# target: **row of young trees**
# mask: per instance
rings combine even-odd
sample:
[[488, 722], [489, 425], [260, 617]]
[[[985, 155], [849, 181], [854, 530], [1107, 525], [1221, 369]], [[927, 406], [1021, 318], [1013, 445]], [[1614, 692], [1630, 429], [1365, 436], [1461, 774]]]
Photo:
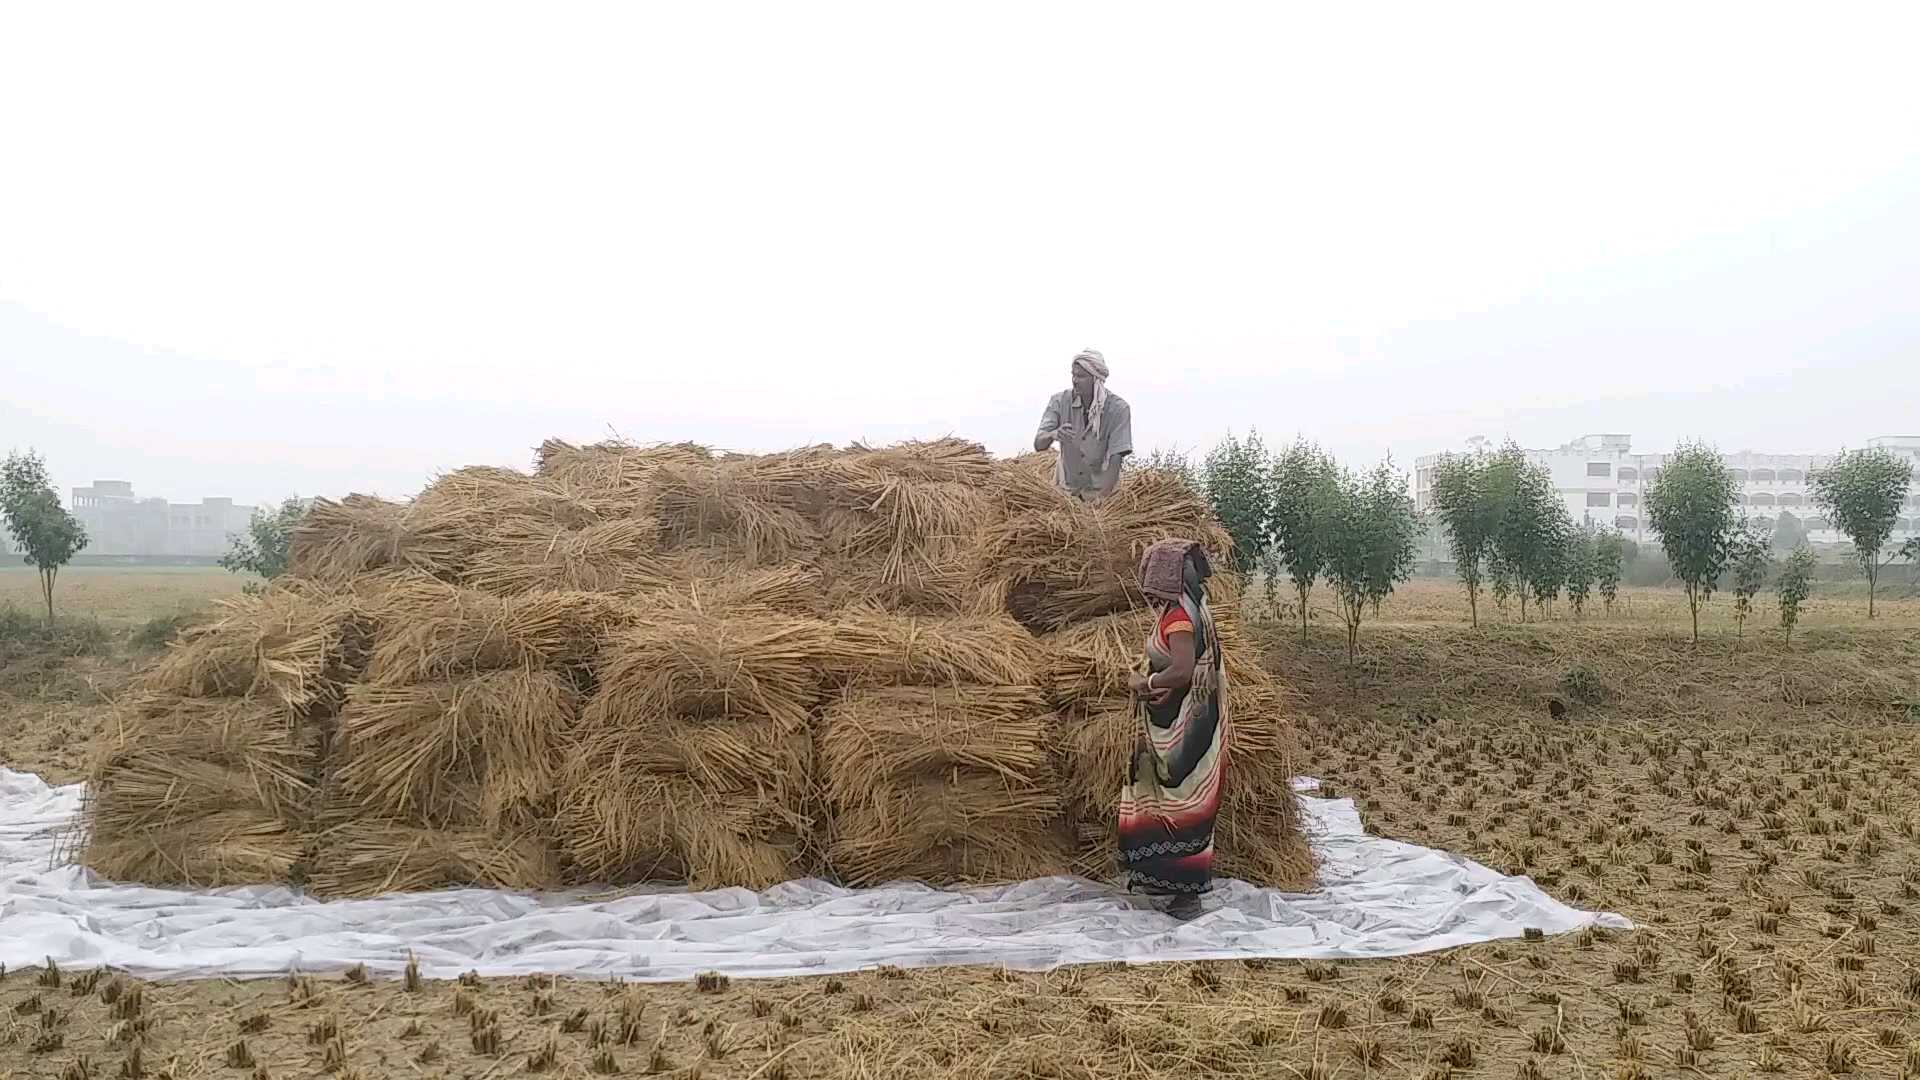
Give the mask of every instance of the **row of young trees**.
[[1412, 574], [1421, 521], [1407, 494], [1406, 477], [1388, 461], [1359, 474], [1342, 466], [1319, 448], [1301, 439], [1276, 456], [1255, 432], [1243, 439], [1230, 435], [1207, 455], [1197, 480], [1221, 522], [1235, 540], [1235, 566], [1242, 574], [1264, 571], [1270, 596], [1284, 575], [1295, 591], [1302, 636], [1307, 634], [1310, 594], [1316, 583], [1325, 582], [1335, 594], [1345, 630], [1349, 660], [1354, 659], [1361, 624], [1368, 610], [1377, 612], [1382, 601]]
[[[1487, 581], [1497, 601], [1517, 592], [1524, 620], [1529, 597], [1543, 606], [1565, 590], [1578, 616], [1595, 584], [1610, 605], [1617, 590], [1625, 542], [1618, 533], [1576, 528], [1547, 471], [1510, 443], [1496, 452], [1443, 458], [1434, 471], [1434, 511], [1446, 533], [1475, 624], [1482, 583]], [[1723, 458], [1711, 446], [1684, 443], [1665, 463], [1645, 494], [1646, 515], [1688, 600], [1695, 642], [1699, 635], [1699, 610], [1725, 581], [1734, 589], [1737, 634], [1742, 632], [1754, 598], [1773, 576], [1773, 540], [1765, 524], [1743, 517], [1736, 508], [1737, 483]], [[1868, 614], [1871, 619], [1880, 572], [1898, 555], [1920, 562], [1920, 540], [1883, 559], [1913, 474], [1911, 464], [1882, 449], [1844, 452], [1810, 479], [1814, 501], [1854, 546], [1855, 556], [1868, 581]], [[1810, 587], [1815, 560], [1803, 537], [1792, 548], [1778, 582], [1782, 622], [1789, 638]]]
[[1596, 589], [1609, 609], [1617, 597], [1628, 543], [1619, 533], [1576, 526], [1546, 469], [1529, 461], [1518, 447], [1510, 443], [1496, 452], [1443, 458], [1435, 470], [1433, 488], [1434, 514], [1447, 535], [1458, 575], [1468, 595], [1471, 621], [1477, 626], [1479, 599], [1484, 586], [1502, 606], [1510, 595], [1518, 596], [1523, 621], [1530, 604], [1543, 608], [1564, 592], [1578, 617]]

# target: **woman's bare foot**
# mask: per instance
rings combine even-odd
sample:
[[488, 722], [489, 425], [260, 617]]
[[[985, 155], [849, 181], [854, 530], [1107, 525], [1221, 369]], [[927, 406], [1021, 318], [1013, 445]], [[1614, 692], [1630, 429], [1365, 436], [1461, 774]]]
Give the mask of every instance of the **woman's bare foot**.
[[1166, 914], [1180, 921], [1189, 921], [1199, 916], [1202, 912], [1202, 905], [1198, 896], [1186, 895], [1174, 897], [1166, 909]]

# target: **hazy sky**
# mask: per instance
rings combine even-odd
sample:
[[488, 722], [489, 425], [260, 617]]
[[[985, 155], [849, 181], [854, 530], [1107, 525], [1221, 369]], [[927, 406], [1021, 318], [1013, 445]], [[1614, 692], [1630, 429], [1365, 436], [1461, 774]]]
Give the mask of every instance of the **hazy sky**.
[[745, 449], [955, 433], [1018, 450], [1080, 347], [1104, 349], [1141, 445], [1206, 445], [1227, 428], [1312, 437], [1357, 463], [1459, 446], [1471, 434], [1551, 446], [1590, 431], [1625, 431], [1649, 451], [1697, 435], [1728, 449], [1823, 450], [1920, 425], [1920, 6], [1862, 5], [868, 4], [9, 5], [0, 26], [0, 443], [44, 450], [62, 487], [110, 476], [166, 497], [413, 492], [433, 471], [476, 462], [524, 465], [543, 436], [685, 439]]

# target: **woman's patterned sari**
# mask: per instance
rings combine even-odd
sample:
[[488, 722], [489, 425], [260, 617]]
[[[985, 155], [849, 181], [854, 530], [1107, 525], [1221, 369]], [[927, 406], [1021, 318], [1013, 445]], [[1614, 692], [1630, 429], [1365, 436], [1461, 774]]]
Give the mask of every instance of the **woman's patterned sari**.
[[[1189, 586], [1181, 604], [1192, 627], [1196, 659], [1191, 687], [1174, 691], [1164, 706], [1140, 702], [1141, 732], [1119, 806], [1119, 848], [1131, 891], [1174, 896], [1198, 896], [1210, 888], [1213, 830], [1225, 776], [1228, 721], [1225, 706], [1225, 675], [1219, 645], [1203, 585]], [[1161, 672], [1173, 662], [1158, 620], [1145, 645], [1150, 671]]]

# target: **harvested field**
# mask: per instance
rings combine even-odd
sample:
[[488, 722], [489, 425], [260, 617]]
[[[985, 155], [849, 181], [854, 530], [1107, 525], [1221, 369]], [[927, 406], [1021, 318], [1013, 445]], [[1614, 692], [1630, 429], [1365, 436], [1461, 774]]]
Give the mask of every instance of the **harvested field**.
[[[1551, 624], [1472, 630], [1394, 618], [1391, 604], [1356, 673], [1332, 634], [1302, 649], [1285, 628], [1251, 628], [1312, 719], [1303, 771], [1323, 777], [1379, 831], [1533, 875], [1562, 900], [1624, 912], [1642, 929], [1499, 943], [1392, 961], [1235, 963], [1068, 969], [1043, 976], [975, 969], [880, 971], [826, 979], [632, 986], [546, 979], [444, 983], [332, 978], [164, 984], [27, 969], [0, 979], [0, 1075], [61, 1077], [84, 1055], [94, 1075], [114, 1076], [134, 1054], [149, 1076], [314, 1075], [473, 1077], [524, 1073], [699, 1076], [716, 1080], [921, 1076], [946, 1078], [1415, 1077], [1913, 1076], [1920, 1025], [1920, 870], [1918, 730], [1889, 691], [1920, 686], [1920, 645], [1901, 629], [1827, 626], [1797, 649], [1713, 639], [1695, 654], [1665, 626]], [[1544, 706], [1576, 668], [1602, 693], [1556, 722]]]

